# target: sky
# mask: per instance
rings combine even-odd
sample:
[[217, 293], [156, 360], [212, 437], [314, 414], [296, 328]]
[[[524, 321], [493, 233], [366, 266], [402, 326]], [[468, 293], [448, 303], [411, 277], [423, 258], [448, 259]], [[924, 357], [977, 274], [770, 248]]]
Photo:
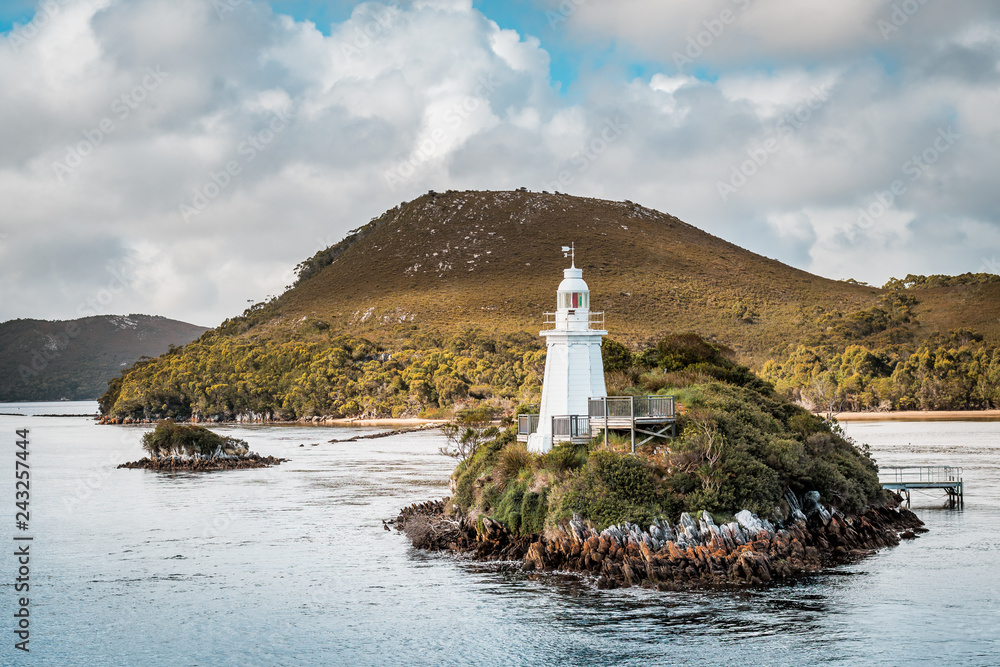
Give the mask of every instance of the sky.
[[212, 326], [292, 284], [296, 264], [397, 204], [434, 189], [541, 190], [635, 202], [669, 213], [742, 247], [822, 276], [881, 284], [894, 275], [1000, 271], [1000, 4], [992, 0], [839, 0], [417, 0], [394, 3], [302, 0], [0, 0], [0, 321], [17, 318], [65, 319], [104, 313], [147, 313]]

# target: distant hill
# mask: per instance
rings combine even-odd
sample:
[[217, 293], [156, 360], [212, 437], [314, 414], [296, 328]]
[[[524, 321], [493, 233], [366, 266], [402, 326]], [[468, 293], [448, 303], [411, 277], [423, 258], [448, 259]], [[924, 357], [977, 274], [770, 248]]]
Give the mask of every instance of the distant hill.
[[[610, 336], [630, 342], [656, 338], [666, 331], [692, 331], [731, 346], [744, 361], [759, 367], [775, 346], [803, 339], [826, 327], [815, 322], [823, 314], [847, 314], [876, 305], [887, 290], [816, 276], [740, 248], [671, 216], [633, 203], [527, 192], [451, 192], [426, 195], [389, 211], [299, 266], [301, 278], [293, 289], [233, 322], [233, 333], [301, 327], [307, 320], [320, 319], [333, 328], [386, 340], [394, 324], [407, 323], [453, 331], [471, 323], [492, 330], [538, 332], [543, 312], [555, 309], [555, 288], [566, 265], [558, 247], [575, 241], [577, 261], [592, 291], [592, 310], [605, 311]], [[1000, 342], [1000, 282], [921, 288], [915, 311], [921, 325], [918, 337], [966, 326]]]
[[180, 346], [187, 344], [205, 332], [207, 328], [156, 316], [134, 314], [126, 316], [95, 316], [69, 321], [53, 321], [21, 319], [0, 323], [0, 401], [45, 400], [94, 400], [104, 393], [110, 380], [143, 356], [155, 357], [167, 351], [171, 345]]
[[[611, 338], [638, 350], [672, 332], [693, 332], [732, 349], [737, 360], [759, 371], [772, 359], [771, 371], [792, 390], [813, 378], [825, 358], [858, 343], [877, 349], [884, 359], [873, 372], [887, 378], [898, 361], [910, 355], [925, 341], [947, 339], [955, 329], [973, 330], [982, 346], [1000, 343], [1000, 278], [982, 274], [959, 279], [910, 276], [890, 290], [819, 277], [740, 248], [673, 217], [629, 201], [617, 202], [547, 193], [450, 191], [427, 194], [390, 210], [299, 265], [297, 284], [277, 298], [253, 306], [184, 349], [137, 368], [104, 399], [108, 410], [117, 416], [264, 414], [290, 418], [312, 415], [406, 415], [467, 396], [503, 397], [510, 401], [530, 399], [538, 384], [537, 356], [544, 348], [537, 336], [544, 312], [555, 309], [555, 289], [567, 264], [558, 247], [575, 241], [576, 261], [591, 289], [591, 310], [604, 311]], [[801, 344], [818, 351], [820, 363], [783, 366]]]

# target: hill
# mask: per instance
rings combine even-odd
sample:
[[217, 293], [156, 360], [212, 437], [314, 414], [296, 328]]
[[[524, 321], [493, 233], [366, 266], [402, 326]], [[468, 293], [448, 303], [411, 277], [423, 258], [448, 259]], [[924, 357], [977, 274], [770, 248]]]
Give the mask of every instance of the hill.
[[[554, 309], [554, 292], [566, 263], [557, 249], [574, 240], [578, 262], [592, 291], [592, 310], [605, 312], [610, 337], [636, 349], [657, 342], [667, 332], [690, 331], [730, 348], [738, 361], [760, 371], [770, 362], [768, 379], [785, 381], [789, 392], [810, 382], [826, 360], [854, 345], [867, 345], [885, 357], [878, 369], [884, 376], [928, 341], [944, 340], [960, 327], [974, 332], [981, 345], [995, 345], [1000, 337], [1000, 282], [987, 275], [900, 281], [889, 290], [819, 277], [745, 250], [670, 216], [635, 204], [543, 193], [451, 191], [426, 195], [392, 209], [300, 264], [297, 283], [279, 297], [251, 307], [184, 350], [137, 369], [106, 397], [107, 408], [117, 416], [285, 415], [413, 414], [432, 405], [444, 406], [464, 397], [529, 400], [538, 383], [542, 312]], [[804, 364], [784, 367], [804, 347], [820, 359], [803, 377]]]
[[21, 319], [0, 323], [0, 401], [84, 400], [93, 400], [105, 392], [109, 381], [143, 356], [157, 356], [167, 351], [171, 345], [181, 346], [190, 342], [205, 332], [206, 328], [156, 316], [134, 315], [124, 316], [95, 316], [69, 321], [53, 321]]
[[[505, 331], [538, 331], [543, 311], [554, 309], [554, 291], [566, 262], [557, 249], [575, 240], [578, 262], [592, 291], [592, 310], [606, 310], [610, 336], [630, 342], [655, 339], [665, 331], [688, 330], [726, 342], [744, 361], [762, 363], [776, 344], [803, 339], [820, 329], [815, 321], [820, 314], [849, 313], [876, 305], [886, 290], [819, 277], [742, 249], [669, 215], [633, 203], [524, 192], [450, 192], [430, 194], [391, 210], [300, 265], [300, 282], [260, 314], [273, 326], [303, 318], [327, 319], [331, 325], [382, 338], [387, 324], [406, 322], [453, 330], [468, 323]], [[1000, 340], [1000, 283], [922, 288], [916, 314], [921, 324], [920, 337], [964, 326]]]

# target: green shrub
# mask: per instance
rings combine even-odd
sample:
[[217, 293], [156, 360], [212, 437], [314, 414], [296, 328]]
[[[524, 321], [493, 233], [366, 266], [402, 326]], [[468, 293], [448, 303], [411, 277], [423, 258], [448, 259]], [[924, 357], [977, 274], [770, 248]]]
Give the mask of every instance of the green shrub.
[[558, 474], [581, 468], [588, 460], [589, 453], [587, 444], [576, 444], [567, 442], [557, 444], [539, 459], [539, 467]]
[[502, 485], [508, 481], [517, 477], [521, 471], [531, 466], [534, 461], [535, 456], [528, 452], [524, 444], [519, 442], [513, 442], [504, 447], [500, 452], [494, 469], [496, 473], [496, 482]]
[[606, 373], [613, 372], [618, 372], [627, 370], [633, 364], [633, 356], [630, 350], [624, 345], [610, 338], [605, 338], [601, 348], [603, 364], [603, 368]]

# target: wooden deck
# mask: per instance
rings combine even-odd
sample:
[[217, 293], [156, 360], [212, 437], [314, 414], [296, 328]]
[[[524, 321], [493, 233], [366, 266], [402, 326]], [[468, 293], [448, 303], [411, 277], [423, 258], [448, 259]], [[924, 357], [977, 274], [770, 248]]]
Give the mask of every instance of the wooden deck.
[[[631, 438], [631, 447], [633, 454], [637, 446], [641, 446], [655, 438], [676, 437], [675, 401], [673, 396], [627, 396], [625, 397], [605, 397], [591, 398], [589, 402], [589, 417], [591, 432], [594, 437], [603, 432], [606, 445], [611, 430], [629, 430]], [[637, 443], [637, 436], [645, 437]]]
[[[589, 415], [552, 416], [553, 442], [585, 442], [602, 433], [607, 443], [609, 430], [628, 430], [631, 435], [632, 451], [657, 437], [674, 437], [676, 433], [675, 401], [673, 396], [627, 396], [623, 397], [599, 397], [589, 399]], [[527, 442], [529, 435], [537, 431], [539, 415], [519, 414], [517, 440], [521, 442]], [[637, 436], [645, 437], [637, 443]]]

